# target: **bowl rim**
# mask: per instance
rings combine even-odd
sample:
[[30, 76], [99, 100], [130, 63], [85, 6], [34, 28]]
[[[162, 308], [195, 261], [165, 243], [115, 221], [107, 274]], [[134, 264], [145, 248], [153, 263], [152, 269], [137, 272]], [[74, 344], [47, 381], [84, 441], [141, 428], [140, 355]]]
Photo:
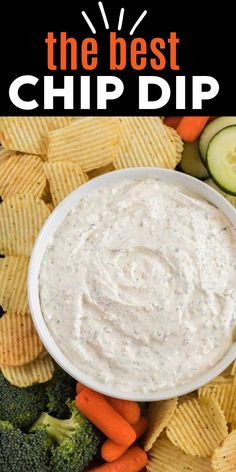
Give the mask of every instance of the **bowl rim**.
[[203, 386], [225, 370], [236, 357], [236, 339], [232, 344], [228, 351], [218, 363], [207, 371], [185, 383], [172, 388], [158, 390], [154, 392], [131, 392], [117, 391], [117, 388], [107, 386], [95, 380], [89, 375], [80, 370], [63, 352], [59, 347], [49, 330], [43, 316], [40, 303], [38, 280], [42, 259], [49, 240], [66, 215], [74, 205], [78, 204], [79, 200], [86, 195], [100, 188], [128, 179], [134, 179], [150, 177], [154, 177], [175, 184], [179, 184], [191, 192], [200, 196], [214, 205], [219, 208], [236, 228], [236, 212], [232, 205], [219, 193], [213, 188], [201, 181], [189, 175], [172, 170], [153, 167], [139, 167], [112, 171], [97, 177], [87, 182], [76, 189], [67, 196], [53, 211], [47, 219], [39, 233], [34, 245], [30, 259], [27, 282], [29, 307], [35, 327], [42, 342], [53, 359], [70, 375], [78, 381], [87, 386], [103, 394], [113, 397], [123, 399], [141, 401], [154, 401], [163, 400], [187, 394]]

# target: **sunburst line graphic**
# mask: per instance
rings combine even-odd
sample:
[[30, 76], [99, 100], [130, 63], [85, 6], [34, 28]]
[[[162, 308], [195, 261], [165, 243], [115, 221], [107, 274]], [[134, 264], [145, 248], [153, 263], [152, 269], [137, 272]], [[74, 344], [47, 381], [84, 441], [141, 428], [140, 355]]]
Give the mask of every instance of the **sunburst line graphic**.
[[125, 9], [123, 8], [121, 8], [118, 22], [118, 28], [116, 28], [120, 31], [122, 27], [123, 23], [124, 13]]
[[131, 29], [129, 34], [132, 35], [133, 35], [134, 32], [139, 25], [146, 15], [147, 14], [147, 10], [144, 10], [143, 12], [135, 23], [133, 27]]
[[104, 8], [103, 4], [100, 0], [98, 3], [98, 5], [100, 9], [101, 13], [104, 23], [106, 29], [109, 29], [109, 25], [106, 14]]
[[[98, 4], [105, 27], [105, 29], [109, 30], [109, 24], [105, 10], [102, 1], [99, 1]], [[135, 31], [142, 21], [147, 14], [147, 10], [144, 10], [137, 20], [134, 24], [129, 33], [132, 36]], [[83, 10], [81, 13], [83, 17], [93, 34], [96, 34], [96, 30], [92, 22], [86, 12]], [[122, 29], [124, 16], [125, 9], [121, 8], [119, 16], [118, 24], [117, 28], [119, 32]]]
[[82, 11], [81, 13], [86, 22], [91, 30], [93, 34], [96, 34], [96, 30], [93, 25], [93, 24], [85, 11]]

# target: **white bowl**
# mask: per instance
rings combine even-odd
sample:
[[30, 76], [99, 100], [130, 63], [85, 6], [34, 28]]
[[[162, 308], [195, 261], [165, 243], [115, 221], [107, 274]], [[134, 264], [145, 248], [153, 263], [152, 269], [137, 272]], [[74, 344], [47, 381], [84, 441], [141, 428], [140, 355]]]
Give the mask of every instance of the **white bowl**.
[[236, 340], [232, 345], [220, 362], [208, 371], [187, 383], [180, 385], [175, 388], [160, 390], [154, 393], [129, 393], [120, 392], [115, 389], [100, 383], [88, 376], [72, 363], [68, 357], [62, 352], [51, 334], [43, 317], [40, 304], [38, 279], [42, 260], [48, 243], [53, 234], [71, 208], [78, 204], [80, 198], [100, 188], [128, 179], [132, 179], [149, 176], [151, 175], [168, 182], [181, 185], [210, 202], [221, 210], [232, 224], [236, 227], [236, 212], [224, 197], [223, 197], [211, 187], [192, 177], [175, 171], [156, 168], [132, 168], [111, 172], [98, 177], [84, 184], [67, 196], [56, 208], [52, 213], [43, 226], [35, 243], [31, 257], [28, 276], [28, 290], [29, 304], [32, 316], [35, 326], [42, 341], [48, 351], [58, 364], [73, 377], [90, 388], [107, 395], [118, 398], [140, 401], [150, 401], [166, 399], [186, 394], [202, 386], [221, 373], [236, 357]]

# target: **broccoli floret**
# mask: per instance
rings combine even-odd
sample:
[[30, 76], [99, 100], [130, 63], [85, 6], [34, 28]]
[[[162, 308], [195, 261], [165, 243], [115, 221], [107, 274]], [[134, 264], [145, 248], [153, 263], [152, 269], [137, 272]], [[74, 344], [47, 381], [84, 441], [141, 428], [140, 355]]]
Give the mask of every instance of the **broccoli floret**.
[[48, 397], [47, 410], [52, 414], [58, 418], [62, 419], [70, 417], [70, 412], [68, 407], [66, 403], [69, 399], [71, 400], [75, 398], [76, 384], [76, 380], [69, 376], [68, 374], [58, 367], [55, 372], [53, 378], [45, 384], [46, 392]]
[[47, 398], [45, 392], [45, 388], [43, 384], [39, 384], [26, 388], [19, 388], [11, 385], [0, 372], [0, 420], [11, 422], [14, 427], [25, 429], [29, 427], [34, 423], [41, 412], [45, 410], [47, 402]]
[[40, 428], [33, 433], [23, 433], [20, 429], [16, 429], [8, 422], [0, 421], [0, 468], [1, 472], [50, 472], [50, 468], [51, 452], [53, 448], [52, 440], [44, 429]]
[[5, 431], [10, 429], [14, 429], [14, 426], [8, 421], [0, 421], [0, 435], [2, 431]]
[[44, 426], [52, 439], [56, 442], [57, 446], [52, 453], [51, 468], [52, 472], [82, 472], [89, 464], [97, 453], [101, 439], [100, 433], [96, 429], [80, 412], [76, 407], [73, 401], [67, 402], [67, 403], [71, 413], [71, 418], [61, 420], [43, 412], [33, 427], [33, 431], [39, 427]]

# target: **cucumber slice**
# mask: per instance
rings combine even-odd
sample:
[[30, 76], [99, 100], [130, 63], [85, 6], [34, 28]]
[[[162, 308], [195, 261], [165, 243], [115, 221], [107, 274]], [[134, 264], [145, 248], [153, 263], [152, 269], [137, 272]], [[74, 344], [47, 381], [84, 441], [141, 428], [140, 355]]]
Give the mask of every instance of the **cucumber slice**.
[[236, 125], [230, 126], [223, 129], [214, 136], [210, 143], [208, 147], [207, 156], [207, 163], [210, 174], [212, 178], [221, 189], [227, 193], [232, 195], [236, 195]]
[[193, 176], [202, 180], [204, 180], [209, 177], [208, 171], [201, 161], [199, 152], [198, 147], [198, 142], [196, 141], [192, 143], [185, 142], [183, 151], [182, 158], [179, 164], [179, 167], [183, 172]]
[[232, 125], [236, 125], [236, 116], [222, 116], [224, 117], [219, 117], [208, 123], [201, 134], [199, 140], [199, 150], [203, 163], [206, 163], [207, 157], [207, 150], [210, 142], [215, 135], [222, 129], [228, 126]]
[[209, 178], [204, 182], [207, 184], [217, 191], [227, 199], [231, 204], [233, 206], [236, 208], [236, 196], [234, 196], [227, 194], [217, 186], [213, 180]]

